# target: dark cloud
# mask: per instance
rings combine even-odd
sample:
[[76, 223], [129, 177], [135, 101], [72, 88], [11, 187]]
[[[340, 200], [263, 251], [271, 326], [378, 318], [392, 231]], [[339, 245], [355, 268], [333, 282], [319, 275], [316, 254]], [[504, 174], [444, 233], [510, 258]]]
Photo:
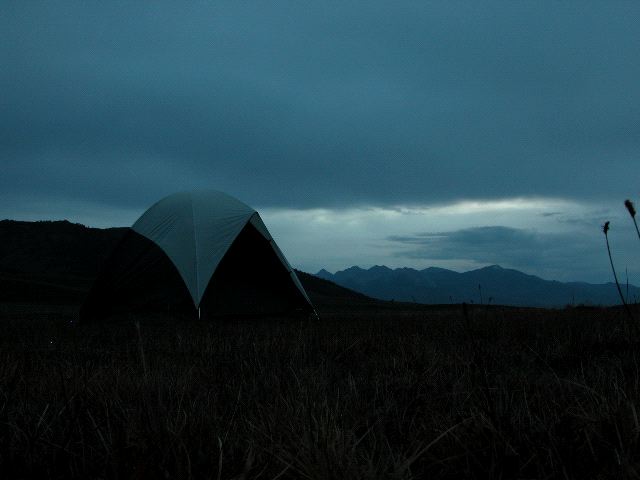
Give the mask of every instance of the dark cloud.
[[[425, 233], [401, 236], [391, 236], [387, 239], [397, 245], [396, 255], [411, 259], [448, 260], [459, 260], [481, 264], [498, 264], [536, 274], [550, 279], [604, 281], [611, 277], [603, 235], [578, 235], [574, 232], [562, 233], [547, 233], [534, 230], [513, 228], [501, 226], [485, 226], [445, 232]], [[623, 228], [624, 235], [616, 235], [614, 253], [622, 270], [628, 265], [632, 267], [635, 281], [637, 264], [633, 255], [636, 246], [628, 228]]]
[[8, 2], [0, 19], [0, 159], [3, 169], [0, 186], [5, 196], [82, 200], [124, 206], [144, 206], [166, 193], [185, 188], [211, 186], [232, 192], [254, 204], [295, 207], [440, 202], [463, 198], [496, 198], [533, 195], [589, 199], [630, 196], [639, 189], [634, 166], [640, 155], [640, 36], [636, 35], [640, 5], [581, 2], [576, 8], [566, 3], [407, 3], [399, 6], [388, 2], [295, 4], [177, 4], [158, 2], [146, 5], [76, 2], [46, 3]]

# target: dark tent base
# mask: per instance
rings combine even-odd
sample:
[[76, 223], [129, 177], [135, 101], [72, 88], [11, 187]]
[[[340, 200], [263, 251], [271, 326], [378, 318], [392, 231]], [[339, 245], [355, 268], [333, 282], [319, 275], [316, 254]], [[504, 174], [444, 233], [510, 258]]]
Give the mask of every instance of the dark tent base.
[[291, 279], [290, 273], [280, 261], [269, 242], [251, 224], [247, 224], [235, 240], [218, 266], [204, 294], [198, 311], [177, 269], [162, 249], [150, 240], [132, 230], [128, 232], [106, 262], [101, 273], [95, 282], [80, 312], [80, 321], [91, 321], [126, 314], [161, 313], [173, 314], [190, 318], [254, 318], [258, 316], [269, 316], [311, 313], [311, 308]]

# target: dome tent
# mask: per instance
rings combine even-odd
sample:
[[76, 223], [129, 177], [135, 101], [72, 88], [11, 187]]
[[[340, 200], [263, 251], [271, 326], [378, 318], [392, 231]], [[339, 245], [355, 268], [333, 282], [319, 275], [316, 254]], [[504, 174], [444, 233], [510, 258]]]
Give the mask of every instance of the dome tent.
[[145, 311], [180, 312], [208, 315], [233, 315], [278, 314], [296, 311], [312, 311], [311, 302], [293, 270], [276, 244], [256, 211], [233, 197], [217, 191], [178, 192], [161, 200], [152, 206], [138, 219], [112, 252], [91, 289], [80, 313], [81, 319], [88, 320], [105, 317], [118, 312]]

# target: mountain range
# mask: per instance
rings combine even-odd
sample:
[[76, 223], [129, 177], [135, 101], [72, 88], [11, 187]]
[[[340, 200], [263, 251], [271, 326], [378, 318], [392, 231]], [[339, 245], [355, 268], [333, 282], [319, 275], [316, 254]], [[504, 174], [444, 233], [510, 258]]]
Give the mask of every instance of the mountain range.
[[[568, 305], [614, 305], [620, 303], [620, 298], [614, 283], [592, 284], [581, 282], [571, 282], [567, 283], [547, 280], [515, 270], [494, 265], [461, 273], [441, 268], [432, 267], [419, 270], [411, 268], [400, 268], [392, 269], [385, 266], [376, 266], [366, 269], [355, 266], [333, 273], [323, 269], [318, 272], [316, 276], [377, 299], [436, 304], [470, 302], [520, 306], [549, 307], [562, 307]], [[636, 301], [640, 299], [640, 288], [628, 285], [628, 301]], [[623, 285], [622, 290], [626, 294], [627, 286]]]

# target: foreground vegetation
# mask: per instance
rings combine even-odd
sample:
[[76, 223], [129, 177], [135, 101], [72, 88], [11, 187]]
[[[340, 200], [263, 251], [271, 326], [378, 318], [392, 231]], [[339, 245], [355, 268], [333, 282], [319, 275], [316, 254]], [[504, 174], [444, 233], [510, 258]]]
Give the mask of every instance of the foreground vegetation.
[[126, 318], [111, 324], [81, 326], [70, 323], [76, 314], [70, 309], [4, 308], [0, 308], [0, 478], [402, 478], [635, 478], [640, 476], [640, 349], [622, 311], [578, 308], [554, 311], [475, 307], [464, 314], [462, 307], [337, 309], [321, 312], [321, 321], [205, 322], [160, 317]]

